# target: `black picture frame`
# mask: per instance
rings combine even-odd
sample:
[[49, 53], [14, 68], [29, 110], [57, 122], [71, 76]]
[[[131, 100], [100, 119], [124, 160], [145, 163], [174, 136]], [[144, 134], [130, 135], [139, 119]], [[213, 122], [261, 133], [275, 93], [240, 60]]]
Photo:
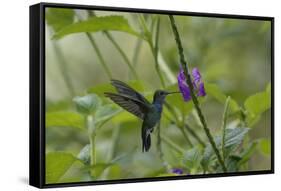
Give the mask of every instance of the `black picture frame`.
[[[247, 15], [232, 15], [228, 14], [206, 13], [175, 11], [148, 9], [125, 8], [117, 7], [110, 7], [83, 5], [49, 3], [40, 3], [31, 6], [29, 11], [30, 15], [30, 95], [30, 115], [29, 164], [29, 184], [39, 188], [47, 188], [73, 186], [97, 185], [102, 184], [129, 183], [137, 182], [160, 181], [185, 179], [204, 178], [218, 177], [237, 176], [249, 175], [268, 174], [274, 173], [274, 17], [251, 16]], [[195, 175], [166, 177], [144, 178], [123, 179], [117, 180], [107, 180], [99, 181], [50, 184], [45, 184], [45, 8], [49, 7], [62, 8], [84, 9], [99, 10], [141, 13], [166, 14], [207, 17], [258, 20], [271, 21], [271, 82], [272, 86], [271, 91], [271, 101], [272, 105], [271, 110], [271, 170], [252, 171], [244, 172], [224, 173], [200, 175]]]

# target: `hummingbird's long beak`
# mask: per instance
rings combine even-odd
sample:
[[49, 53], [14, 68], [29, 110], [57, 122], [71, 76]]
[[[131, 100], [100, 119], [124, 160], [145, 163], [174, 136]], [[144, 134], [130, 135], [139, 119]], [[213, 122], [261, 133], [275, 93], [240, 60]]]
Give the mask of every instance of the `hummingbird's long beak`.
[[174, 91], [176, 92], [169, 92], [166, 94], [170, 95], [169, 94], [182, 93], [178, 91]]

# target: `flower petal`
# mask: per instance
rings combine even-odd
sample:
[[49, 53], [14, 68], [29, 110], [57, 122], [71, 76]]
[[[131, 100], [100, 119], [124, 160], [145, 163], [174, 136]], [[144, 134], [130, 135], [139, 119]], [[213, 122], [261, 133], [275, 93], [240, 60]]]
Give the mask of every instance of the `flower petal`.
[[204, 86], [204, 83], [202, 82], [199, 83], [198, 91], [197, 95], [200, 96], [205, 96], [206, 94]]
[[186, 83], [186, 79], [183, 71], [182, 69], [178, 75], [177, 80], [178, 78], [178, 85], [180, 92], [181, 92], [184, 99], [184, 101], [189, 101], [191, 98], [190, 90], [188, 85]]
[[182, 173], [183, 175], [183, 170], [179, 168], [173, 168], [172, 171], [172, 173], [181, 175]]
[[198, 69], [199, 68], [194, 68], [192, 71], [192, 75], [193, 79], [196, 84], [200, 82], [199, 81], [201, 80], [201, 75]]

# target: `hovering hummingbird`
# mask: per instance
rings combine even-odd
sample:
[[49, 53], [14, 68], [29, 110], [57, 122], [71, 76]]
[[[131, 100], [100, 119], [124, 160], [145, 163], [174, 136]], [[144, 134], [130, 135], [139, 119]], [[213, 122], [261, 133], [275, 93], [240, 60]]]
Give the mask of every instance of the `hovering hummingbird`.
[[175, 93], [181, 93], [179, 92], [168, 92], [163, 90], [159, 90], [155, 91], [153, 98], [153, 102], [151, 103], [141, 94], [125, 83], [121, 81], [117, 80], [111, 80], [111, 84], [115, 87], [118, 93], [104, 92], [105, 96], [110, 98], [113, 101], [124, 109], [133, 114], [139, 118], [143, 120], [141, 133], [142, 141], [142, 151], [149, 151], [151, 144], [151, 139], [150, 135], [153, 131], [154, 128], [161, 118], [163, 104], [167, 95]]

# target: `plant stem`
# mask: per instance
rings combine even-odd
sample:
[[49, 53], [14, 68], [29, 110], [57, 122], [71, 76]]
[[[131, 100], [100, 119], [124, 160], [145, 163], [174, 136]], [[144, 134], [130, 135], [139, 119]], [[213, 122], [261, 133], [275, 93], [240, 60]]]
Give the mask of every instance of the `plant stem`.
[[159, 67], [158, 57], [159, 43], [159, 38], [160, 34], [159, 36], [160, 24], [160, 19], [158, 16], [157, 21], [156, 28], [155, 39], [155, 43], [154, 47], [155, 48], [151, 47], [153, 52], [155, 63], [155, 68], [158, 74], [160, 80], [163, 87], [165, 88], [165, 84], [164, 77], [163, 77]]
[[143, 40], [140, 38], [138, 38], [135, 46], [133, 55], [132, 60], [132, 62], [135, 68], [137, 65], [138, 59], [140, 51], [142, 46]]
[[[139, 78], [134, 68], [130, 62], [127, 56], [115, 40], [111, 34], [107, 31], [103, 31], [103, 32], [110, 41], [118, 51], [126, 63], [133, 74], [138, 81]], [[94, 16], [96, 16], [95, 13], [89, 10], [87, 10], [87, 11], [89, 17]]]
[[196, 96], [195, 96], [192, 82], [191, 77], [188, 71], [187, 63], [186, 63], [180, 38], [175, 21], [172, 15], [169, 15], [170, 20], [172, 28], [174, 34], [178, 49], [180, 58], [180, 62], [185, 74], [186, 80], [187, 85], [189, 86], [192, 99], [194, 105], [199, 117], [204, 130], [215, 153], [217, 157], [218, 161], [222, 168], [225, 173], [227, 170], [225, 166], [224, 162], [216, 145], [214, 139], [211, 134], [209, 128], [208, 128], [203, 114], [200, 108], [199, 103]]
[[110, 80], [112, 77], [112, 75], [109, 68], [106, 63], [101, 53], [101, 52], [98, 47], [93, 36], [90, 33], [86, 32], [86, 36], [87, 36], [92, 46], [96, 52], [97, 55], [100, 61], [100, 62], [104, 69], [107, 74], [107, 75], [109, 78]]
[[188, 136], [184, 130], [182, 125], [180, 125], [180, 121], [177, 116], [176, 112], [172, 106], [166, 102], [165, 101], [165, 105], [169, 111], [173, 116], [175, 120], [176, 126], [179, 128], [188, 144], [192, 147], [193, 147], [193, 145]]
[[[103, 57], [99, 48], [96, 43], [94, 38], [89, 32], [85, 32], [86, 35], [90, 42], [90, 43], [95, 51], [100, 62], [108, 77], [110, 80], [112, 77], [112, 75], [109, 68], [106, 63]], [[78, 19], [78, 20], [82, 20], [77, 13], [76, 15]]]
[[111, 137], [112, 143], [109, 153], [108, 158], [108, 162], [110, 162], [114, 157], [115, 159], [117, 145], [118, 145], [120, 134], [120, 127], [118, 124], [118, 126], [113, 128], [112, 136]]
[[159, 156], [162, 162], [164, 169], [165, 167], [166, 172], [169, 172], [170, 168], [169, 164], [165, 161], [164, 156], [163, 149], [162, 151], [161, 138], [161, 125], [159, 121], [157, 131], [157, 147], [159, 154]]
[[189, 125], [185, 124], [185, 129], [199, 142], [204, 148], [206, 146], [204, 142], [203, 142], [199, 136], [199, 135], [196, 134], [196, 133]]
[[[88, 130], [88, 134], [90, 146], [90, 165], [93, 167], [95, 167], [96, 163], [96, 156], [95, 141], [96, 135], [94, 121], [93, 117], [91, 115], [87, 115], [86, 117], [85, 115], [85, 121], [86, 129]], [[93, 171], [90, 173], [93, 174]]]
[[163, 135], [161, 135], [161, 139], [168, 145], [175, 150], [180, 153], [183, 153], [185, 151], [183, 149], [178, 146], [178, 145], [173, 142], [165, 136]]
[[129, 60], [125, 53], [114, 39], [111, 34], [107, 31], [104, 31], [104, 33], [106, 36], [111, 42], [118, 51], [124, 60], [127, 65], [134, 76], [136, 80], [139, 80], [139, 78], [137, 74], [137, 73], [132, 65]]
[[[165, 84], [164, 79], [161, 72], [159, 68], [158, 55], [158, 44], [159, 34], [160, 24], [160, 20], [158, 20], [157, 24], [157, 28], [155, 38], [155, 45], [153, 45], [152, 35], [147, 26], [144, 17], [143, 19], [143, 15], [140, 15], [140, 22], [143, 28], [145, 37], [146, 37], [146, 41], [148, 42], [150, 49], [151, 49], [155, 64], [155, 69], [158, 76], [161, 84], [163, 88], [165, 88]], [[159, 17], [158, 19], [160, 19]]]
[[223, 161], [225, 161], [225, 148], [224, 150], [225, 145], [225, 141], [226, 127], [227, 120], [228, 114], [228, 109], [230, 101], [230, 97], [228, 96], [226, 100], [223, 114], [222, 127], [222, 141], [221, 145]]

